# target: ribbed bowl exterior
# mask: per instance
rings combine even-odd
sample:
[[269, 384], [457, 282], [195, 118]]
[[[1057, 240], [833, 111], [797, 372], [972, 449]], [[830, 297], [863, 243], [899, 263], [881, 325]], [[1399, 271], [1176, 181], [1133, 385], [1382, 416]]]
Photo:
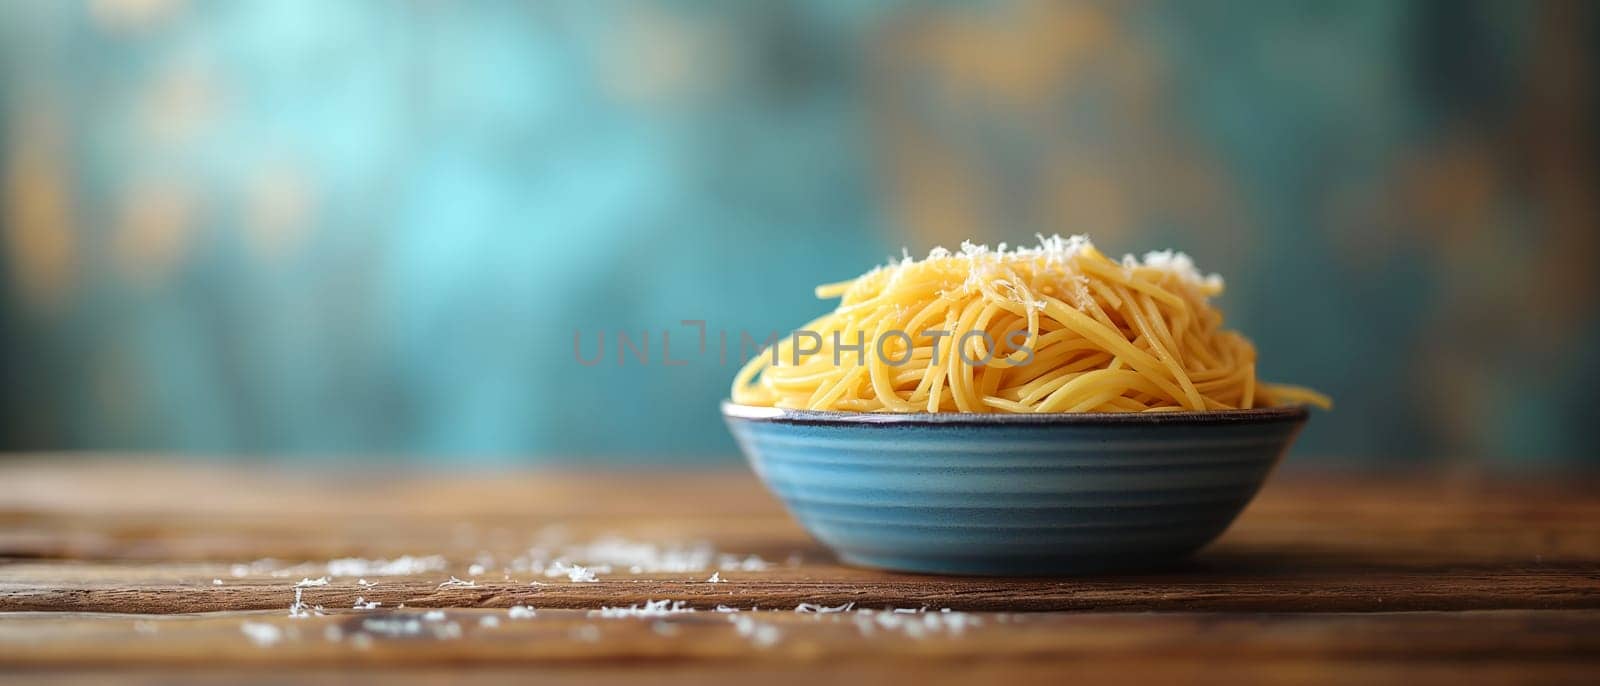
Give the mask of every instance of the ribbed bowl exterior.
[[850, 564], [929, 573], [1021, 575], [1137, 569], [1169, 563], [1198, 550], [1223, 532], [1254, 496], [1307, 420], [1300, 408], [1157, 415], [870, 415], [772, 410], [726, 404], [723, 409], [731, 430], [755, 471], [805, 529]]

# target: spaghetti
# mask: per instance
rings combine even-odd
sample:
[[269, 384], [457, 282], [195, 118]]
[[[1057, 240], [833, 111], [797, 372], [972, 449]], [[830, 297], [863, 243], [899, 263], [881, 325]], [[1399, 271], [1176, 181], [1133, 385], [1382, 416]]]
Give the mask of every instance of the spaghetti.
[[965, 243], [958, 254], [936, 248], [925, 260], [895, 261], [852, 280], [817, 287], [819, 298], [840, 298], [839, 306], [749, 360], [733, 380], [732, 400], [740, 404], [786, 408], [867, 412], [998, 412], [1021, 413], [1206, 411], [1297, 404], [1331, 407], [1328, 397], [1306, 388], [1259, 382], [1255, 374], [1256, 350], [1241, 334], [1222, 328], [1223, 316], [1207, 300], [1223, 291], [1220, 277], [1200, 275], [1186, 255], [1162, 252], [1116, 262], [1099, 253], [1085, 237], [1042, 239], [1037, 248], [993, 250]]

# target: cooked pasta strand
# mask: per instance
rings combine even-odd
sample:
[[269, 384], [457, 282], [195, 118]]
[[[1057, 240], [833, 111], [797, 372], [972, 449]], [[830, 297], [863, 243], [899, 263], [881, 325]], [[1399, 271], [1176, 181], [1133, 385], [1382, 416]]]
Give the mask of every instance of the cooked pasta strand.
[[[805, 409], [871, 412], [1141, 412], [1200, 411], [1302, 404], [1331, 407], [1329, 397], [1307, 388], [1258, 381], [1255, 349], [1245, 337], [1223, 328], [1223, 317], [1208, 301], [1223, 290], [1220, 277], [1201, 275], [1185, 255], [1163, 252], [1113, 262], [1082, 236], [1043, 238], [1037, 248], [993, 251], [966, 243], [957, 254], [937, 248], [927, 259], [894, 262], [855, 279], [816, 287], [819, 298], [840, 298], [838, 308], [803, 327], [809, 341], [802, 349], [793, 336], [747, 362], [734, 379], [731, 398], [740, 404]], [[854, 346], [865, 339], [865, 353]]]

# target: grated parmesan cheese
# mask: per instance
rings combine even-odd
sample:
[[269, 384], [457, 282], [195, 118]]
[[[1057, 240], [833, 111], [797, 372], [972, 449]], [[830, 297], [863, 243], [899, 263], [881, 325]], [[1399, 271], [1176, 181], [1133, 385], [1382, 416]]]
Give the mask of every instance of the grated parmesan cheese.
[[536, 617], [536, 612], [533, 607], [522, 605], [517, 605], [508, 609], [508, 617], [512, 619], [529, 619]]
[[[1039, 245], [1032, 247], [1013, 247], [1001, 242], [994, 247], [965, 241], [953, 252], [940, 246], [931, 249], [924, 261], [929, 262], [950, 259], [971, 260], [975, 265], [967, 280], [958, 290], [966, 291], [978, 287], [978, 282], [992, 276], [997, 268], [1007, 262], [1031, 259], [1041, 259], [1051, 267], [1066, 267], [1082, 252], [1093, 247], [1092, 241], [1085, 235], [1060, 236], [1036, 234]], [[1141, 267], [1162, 270], [1212, 293], [1221, 291], [1224, 285], [1220, 275], [1202, 273], [1189, 256], [1181, 252], [1166, 250], [1147, 252], [1142, 259], [1131, 255], [1123, 256], [1122, 266], [1129, 270]], [[914, 264], [907, 251], [903, 250], [901, 259], [890, 258], [886, 267], [877, 267], [874, 272], [887, 268], [892, 269]], [[897, 268], [893, 275], [898, 278], [907, 272]]]
[[1225, 286], [1222, 277], [1217, 274], [1203, 274], [1188, 255], [1180, 251], [1165, 250], [1147, 252], [1141, 262], [1132, 255], [1124, 255], [1122, 262], [1124, 269], [1133, 269], [1141, 266], [1163, 270], [1187, 282], [1199, 285], [1207, 290], [1219, 291]]

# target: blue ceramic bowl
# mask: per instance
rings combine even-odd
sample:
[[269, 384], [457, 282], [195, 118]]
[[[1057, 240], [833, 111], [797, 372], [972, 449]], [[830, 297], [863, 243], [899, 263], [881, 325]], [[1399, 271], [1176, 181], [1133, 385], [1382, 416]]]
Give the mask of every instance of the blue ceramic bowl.
[[755, 471], [804, 528], [848, 563], [896, 570], [952, 574], [1028, 575], [1138, 569], [1164, 565], [1195, 552], [1221, 534], [1254, 496], [1307, 420], [1307, 410], [1298, 407], [1231, 411], [1127, 414], [874, 414], [785, 410], [723, 403], [723, 416]]

